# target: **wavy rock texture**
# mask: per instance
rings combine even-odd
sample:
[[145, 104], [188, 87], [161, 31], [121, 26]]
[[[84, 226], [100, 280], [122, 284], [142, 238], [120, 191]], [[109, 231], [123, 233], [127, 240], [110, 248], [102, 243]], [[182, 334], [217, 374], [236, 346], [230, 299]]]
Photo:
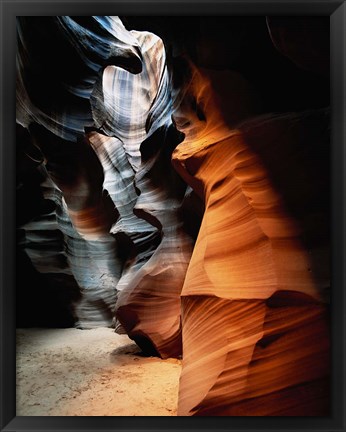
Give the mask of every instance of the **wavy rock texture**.
[[[111, 324], [117, 299], [115, 326], [118, 332], [126, 331], [140, 346], [163, 357], [181, 355], [180, 292], [192, 250], [192, 239], [183, 231], [183, 222], [179, 214], [186, 187], [170, 165], [170, 153], [182, 137], [172, 129], [170, 83], [164, 46], [160, 38], [149, 32], [126, 32], [118, 18], [94, 19], [93, 25], [78, 18], [59, 17], [43, 24], [51, 29], [58, 26], [58, 32], [72, 32], [69, 41], [79, 54], [94, 56], [104, 52], [101, 47], [93, 46], [85, 54], [90, 30], [105, 32], [111, 24], [111, 34], [129, 45], [121, 45], [120, 56], [107, 58], [108, 65], [103, 61], [103, 69], [90, 66], [88, 62], [80, 68], [78, 82], [69, 86], [62, 79], [65, 75], [53, 77], [59, 86], [68, 87], [72, 93], [89, 100], [93, 123], [87, 122], [82, 104], [79, 113], [79, 126], [70, 111], [73, 101], [66, 97], [66, 108], [56, 105], [56, 117], [61, 122], [63, 130], [46, 121], [45, 113], [39, 112], [39, 100], [34, 107], [25, 92], [37, 90], [30, 85], [24, 86], [21, 77], [28, 73], [28, 64], [19, 69], [18, 95], [25, 95], [18, 107], [18, 120], [28, 127], [34, 145], [40, 149], [44, 158], [46, 185], [42, 185], [45, 197], [55, 201], [58, 226], [63, 235], [63, 249], [67, 256], [68, 268], [80, 287], [82, 296], [76, 307], [77, 325], [83, 328]], [[141, 71], [135, 70], [121, 60], [125, 56], [132, 56], [131, 62], [140, 59]], [[19, 51], [19, 58], [25, 57], [23, 52], [30, 48], [24, 39]], [[82, 78], [90, 84], [82, 95], [78, 93], [78, 86], [82, 86]], [[19, 32], [33, 23], [19, 22]], [[23, 105], [30, 116], [23, 119]], [[109, 66], [110, 58], [116, 62]], [[35, 56], [30, 60], [35, 64]], [[113, 42], [106, 39], [105, 44]]]
[[146, 164], [142, 163], [141, 178], [137, 180], [136, 184], [141, 193], [134, 209], [135, 213], [157, 226], [160, 234], [160, 243], [148, 260], [143, 261], [143, 254], [138, 255], [134, 262], [124, 274], [118, 285], [119, 295], [116, 307], [116, 316], [123, 325], [130, 337], [134, 339], [145, 351], [157, 353], [164, 358], [171, 356], [175, 357], [181, 354], [180, 292], [184, 281], [186, 271], [192, 252], [193, 242], [190, 236], [183, 230], [183, 222], [179, 213], [183, 200], [186, 187], [172, 168], [170, 164], [170, 151], [166, 152], [169, 139], [166, 137], [165, 146], [155, 158], [150, 158]]
[[116, 307], [116, 318], [131, 338], [146, 351], [157, 354], [162, 357], [177, 356], [181, 354], [180, 293], [192, 250], [192, 241], [182, 228], [183, 223], [178, 213], [183, 200], [186, 187], [170, 165], [170, 154], [180, 138], [171, 126], [171, 98], [164, 46], [160, 38], [150, 33], [131, 31], [141, 47], [143, 67], [141, 74], [133, 75], [117, 67], [107, 67], [101, 81], [93, 95], [93, 111], [99, 127], [105, 135], [116, 135], [111, 139], [91, 133], [91, 141], [106, 165], [106, 158], [120, 172], [117, 180], [112, 171], [110, 178], [113, 185], [124, 183], [119, 192], [109, 192], [119, 210], [120, 218], [110, 231], [116, 236], [125, 235], [130, 248], [130, 259], [126, 262], [122, 276], [117, 286], [119, 292]]
[[68, 141], [73, 141], [79, 135], [83, 135], [86, 127], [94, 126], [89, 100], [96, 81], [107, 65], [119, 65], [135, 73], [141, 72], [140, 50], [136, 40], [125, 28], [118, 17], [79, 17], [58, 16], [54, 17], [17, 17], [17, 37], [18, 41], [17, 60], [17, 122], [25, 127], [34, 122], [41, 125], [54, 134]]
[[180, 128], [186, 135], [184, 142], [177, 147], [173, 154], [174, 166], [205, 202], [205, 211], [182, 291], [183, 367], [180, 383], [179, 415], [322, 415], [328, 413], [328, 340], [327, 314], [323, 299], [329, 284], [328, 253], [328, 216], [323, 196], [328, 196], [328, 114], [322, 111], [255, 118], [235, 129], [230, 129], [224, 120], [213, 95], [210, 79], [197, 71], [187, 94], [196, 97], [207, 121], [197, 122], [184, 107], [177, 112]]
[[85, 134], [85, 128], [95, 127], [90, 101], [92, 91], [107, 65], [119, 65], [134, 73], [141, 72], [142, 66], [139, 45], [134, 37], [127, 31], [118, 17], [19, 17], [17, 21], [18, 48], [17, 55], [17, 122], [29, 130], [33, 144], [40, 149], [51, 185], [55, 195], [60, 229], [63, 233], [70, 269], [81, 289], [82, 299], [76, 310], [81, 326], [110, 325], [113, 320], [116, 289], [122, 265], [118, 258], [116, 241], [108, 232], [118, 215], [107, 194], [103, 189], [104, 174], [102, 166], [91, 147]]
[[114, 259], [114, 241], [112, 237], [90, 241], [86, 241], [78, 232], [72, 224], [61, 192], [48, 176], [44, 167], [40, 165], [38, 169], [42, 174], [41, 190], [45, 199], [50, 203], [50, 212], [39, 216], [21, 226], [24, 236], [22, 242], [22, 246], [36, 269], [41, 273], [53, 276], [59, 273], [65, 276], [73, 277], [79, 286], [81, 297], [75, 302], [74, 312], [78, 319], [76, 326], [83, 328], [88, 328], [111, 325], [114, 314], [114, 306], [116, 299], [116, 286], [121, 269], [121, 264], [118, 259]]
[[[118, 17], [18, 17], [17, 122], [29, 132], [30, 138], [18, 135], [22, 150], [34, 161], [35, 180], [30, 190], [36, 204], [18, 224], [22, 246], [37, 272], [78, 287], [81, 296], [73, 300], [77, 323], [82, 328], [113, 325], [118, 333], [126, 332], [146, 353], [167, 357], [183, 356], [178, 415], [223, 416], [328, 415], [329, 342], [327, 308], [330, 278], [328, 265], [329, 127], [328, 111], [321, 109], [258, 116], [258, 96], [244, 74], [224, 69], [236, 62], [235, 45], [243, 40], [240, 31], [229, 58], [223, 57], [224, 47], [218, 44], [218, 36], [209, 38], [208, 22], [201, 20], [205, 32], [195, 50], [202, 64], [214, 66], [215, 70], [197, 69], [187, 56], [167, 57], [163, 39], [147, 31], [127, 31]], [[320, 53], [306, 63], [297, 43], [295, 30], [273, 16], [266, 21], [275, 47], [303, 68], [324, 74], [326, 57]], [[188, 44], [180, 41], [176, 49], [183, 54]], [[27, 174], [23, 190], [30, 183]], [[217, 35], [230, 32], [224, 27]], [[211, 44], [203, 51], [207, 39]]]

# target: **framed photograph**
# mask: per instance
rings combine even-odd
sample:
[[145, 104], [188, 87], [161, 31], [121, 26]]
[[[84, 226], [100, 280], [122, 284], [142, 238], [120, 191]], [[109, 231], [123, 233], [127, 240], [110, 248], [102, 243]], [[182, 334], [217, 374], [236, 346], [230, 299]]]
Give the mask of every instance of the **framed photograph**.
[[274, 2], [259, 1], [191, 2], [165, 1], [45, 2], [1, 0], [1, 181], [1, 431], [212, 430], [249, 431], [270, 430], [345, 431], [345, 234], [345, 29], [346, 7], [344, 1]]

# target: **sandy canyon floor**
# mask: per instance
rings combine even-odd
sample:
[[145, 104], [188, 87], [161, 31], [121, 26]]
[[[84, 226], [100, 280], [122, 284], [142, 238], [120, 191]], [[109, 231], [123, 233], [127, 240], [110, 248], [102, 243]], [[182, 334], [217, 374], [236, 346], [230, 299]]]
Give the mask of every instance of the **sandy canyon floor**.
[[17, 329], [17, 416], [175, 416], [177, 412], [178, 387], [182, 361], [175, 359], [162, 360], [154, 357], [144, 357], [137, 345], [125, 335], [118, 335], [110, 328], [101, 328], [89, 330], [67, 329]]

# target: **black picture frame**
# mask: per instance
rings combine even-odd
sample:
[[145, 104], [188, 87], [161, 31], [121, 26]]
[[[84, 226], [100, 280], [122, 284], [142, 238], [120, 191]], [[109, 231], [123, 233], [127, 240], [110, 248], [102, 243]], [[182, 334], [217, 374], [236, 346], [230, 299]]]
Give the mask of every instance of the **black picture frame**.
[[[0, 0], [1, 38], [1, 151], [1, 190], [0, 194], [1, 220], [0, 228], [1, 256], [0, 270], [1, 280], [1, 388], [0, 429], [5, 432], [16, 431], [127, 431], [201, 431], [205, 430], [240, 431], [334, 431], [345, 431], [345, 314], [345, 229], [345, 147], [346, 55], [346, 2], [321, 0], [309, 1], [272, 1], [222, 0], [182, 1], [145, 0], [70, 1]], [[15, 55], [16, 45], [15, 16], [20, 15], [132, 15], [325, 15], [330, 17], [331, 31], [331, 89], [332, 139], [331, 162], [332, 188], [330, 192], [332, 208], [331, 230], [332, 236], [331, 262], [332, 274], [332, 408], [330, 417], [173, 417], [16, 417], [15, 407], [16, 403], [15, 392], [16, 383], [15, 368], [16, 343], [15, 338], [15, 138]]]

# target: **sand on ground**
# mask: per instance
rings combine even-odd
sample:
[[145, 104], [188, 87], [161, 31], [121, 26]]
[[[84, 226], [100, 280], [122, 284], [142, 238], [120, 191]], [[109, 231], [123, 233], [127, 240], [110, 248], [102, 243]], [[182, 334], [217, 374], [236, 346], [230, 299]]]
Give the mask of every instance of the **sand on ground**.
[[125, 335], [119, 335], [109, 328], [99, 328], [90, 330], [34, 328], [36, 329], [17, 329], [17, 356], [16, 360], [17, 378], [16, 394], [17, 416], [175, 416], [177, 412], [178, 387], [181, 368], [181, 361], [177, 359], [163, 359], [143, 356], [138, 346]]

